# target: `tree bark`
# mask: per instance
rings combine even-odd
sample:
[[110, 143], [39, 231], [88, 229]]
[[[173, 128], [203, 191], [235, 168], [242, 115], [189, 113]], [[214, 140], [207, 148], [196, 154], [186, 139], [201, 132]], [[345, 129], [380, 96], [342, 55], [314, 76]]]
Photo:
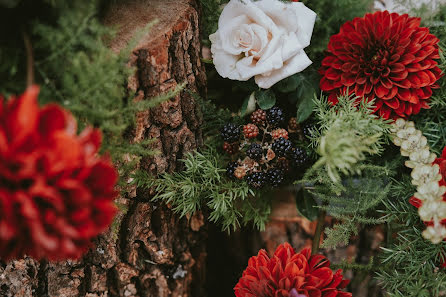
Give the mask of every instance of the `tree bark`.
[[[181, 219], [165, 204], [151, 202], [149, 192], [135, 189], [131, 194], [118, 198], [116, 202], [121, 210], [109, 231], [95, 240], [95, 245], [82, 260], [57, 263], [37, 262], [29, 258], [13, 261], [0, 267], [0, 296], [26, 297], [31, 296], [69, 297], [142, 296], [204, 296], [205, 240], [206, 232], [201, 214]], [[204, 95], [206, 80], [203, 66], [200, 61], [199, 13], [195, 1], [152, 0], [148, 1], [135, 0], [111, 6], [104, 19], [105, 24], [119, 28], [116, 39], [111, 42], [110, 47], [117, 52], [124, 48], [135, 33], [157, 18], [157, 23], [148, 34], [142, 37], [132, 52], [128, 66], [135, 67], [137, 72], [128, 79], [129, 94], [136, 93], [135, 101], [146, 100], [174, 88], [179, 84], [186, 82], [186, 88], [174, 98], [153, 109], [140, 113], [130, 141], [139, 142], [149, 138], [155, 138], [154, 148], [160, 152], [156, 157], [143, 159], [138, 166], [154, 175], [181, 170], [179, 159], [202, 144], [200, 125], [202, 120], [200, 111], [192, 93]]]

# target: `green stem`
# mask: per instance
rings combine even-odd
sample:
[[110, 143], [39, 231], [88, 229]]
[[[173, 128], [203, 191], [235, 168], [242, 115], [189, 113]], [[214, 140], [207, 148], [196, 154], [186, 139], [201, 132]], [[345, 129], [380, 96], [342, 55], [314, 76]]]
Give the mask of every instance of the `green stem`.
[[318, 253], [321, 239], [321, 236], [325, 227], [325, 223], [326, 211], [322, 209], [319, 209], [319, 212], [318, 216], [316, 229], [313, 240], [312, 247], [312, 255], [316, 254]]

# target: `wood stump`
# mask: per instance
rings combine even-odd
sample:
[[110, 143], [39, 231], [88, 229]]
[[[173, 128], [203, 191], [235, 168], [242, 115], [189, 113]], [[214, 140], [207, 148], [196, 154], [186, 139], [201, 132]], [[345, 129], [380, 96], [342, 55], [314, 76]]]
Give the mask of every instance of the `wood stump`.
[[[67, 297], [144, 296], [204, 296], [205, 256], [205, 231], [202, 215], [181, 219], [162, 203], [152, 203], [150, 193], [137, 189], [126, 197], [120, 197], [117, 202], [121, 210], [110, 230], [96, 240], [95, 245], [82, 260], [57, 263], [37, 262], [28, 258], [10, 262], [5, 266], [0, 266], [0, 296], [28, 297], [33, 296]], [[186, 88], [175, 97], [159, 106], [138, 115], [138, 121], [131, 139], [122, 141], [139, 142], [148, 138], [155, 138], [154, 148], [161, 152], [154, 157], [142, 160], [138, 166], [154, 175], [181, 169], [179, 159], [202, 144], [200, 125], [202, 120], [200, 110], [192, 94], [204, 95], [206, 79], [204, 69], [200, 59], [199, 14], [195, 1], [152, 0], [148, 1], [135, 0], [112, 5], [104, 17], [104, 24], [117, 27], [119, 33], [109, 46], [117, 52], [124, 48], [135, 33], [157, 18], [157, 23], [148, 34], [142, 37], [132, 52], [128, 66], [136, 68], [136, 73], [128, 79], [129, 94], [137, 93], [136, 97], [127, 100], [147, 100], [174, 88], [179, 84], [186, 82]]]

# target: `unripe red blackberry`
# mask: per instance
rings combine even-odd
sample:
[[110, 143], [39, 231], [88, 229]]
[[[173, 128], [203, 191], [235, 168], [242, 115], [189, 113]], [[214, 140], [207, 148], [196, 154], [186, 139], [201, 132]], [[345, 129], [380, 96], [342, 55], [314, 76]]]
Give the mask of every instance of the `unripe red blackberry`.
[[257, 126], [253, 124], [248, 124], [244, 126], [243, 127], [243, 131], [245, 138], [254, 138], [258, 136], [259, 132], [259, 130]]
[[286, 138], [284, 139], [288, 139], [288, 133], [285, 129], [281, 128], [277, 129], [276, 129], [272, 131], [271, 136], [272, 134], [273, 139], [277, 139], [281, 137]]
[[234, 154], [238, 152], [239, 150], [239, 145], [236, 141], [236, 143], [232, 143], [224, 142], [223, 146], [223, 150], [229, 154]]
[[254, 124], [260, 125], [264, 125], [266, 120], [266, 113], [264, 110], [260, 109], [259, 109], [255, 111], [251, 114], [251, 122]]
[[294, 117], [290, 118], [290, 119], [288, 123], [288, 126], [289, 130], [294, 132], [298, 131], [299, 127], [299, 125], [296, 118]]

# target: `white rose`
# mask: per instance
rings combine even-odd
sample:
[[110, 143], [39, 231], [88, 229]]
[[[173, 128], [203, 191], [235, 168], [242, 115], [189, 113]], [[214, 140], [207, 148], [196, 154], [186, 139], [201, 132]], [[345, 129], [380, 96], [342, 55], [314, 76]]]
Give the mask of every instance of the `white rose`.
[[305, 47], [309, 46], [315, 21], [316, 14], [302, 3], [298, 2], [282, 2], [278, 0], [261, 0], [257, 1], [247, 0], [231, 0], [224, 8], [219, 20], [217, 32], [209, 36], [212, 43], [211, 51], [213, 55], [213, 61], [217, 71], [223, 77], [235, 80], [245, 81], [253, 77], [260, 88], [269, 88], [279, 81], [303, 70], [312, 63], [304, 51]]

